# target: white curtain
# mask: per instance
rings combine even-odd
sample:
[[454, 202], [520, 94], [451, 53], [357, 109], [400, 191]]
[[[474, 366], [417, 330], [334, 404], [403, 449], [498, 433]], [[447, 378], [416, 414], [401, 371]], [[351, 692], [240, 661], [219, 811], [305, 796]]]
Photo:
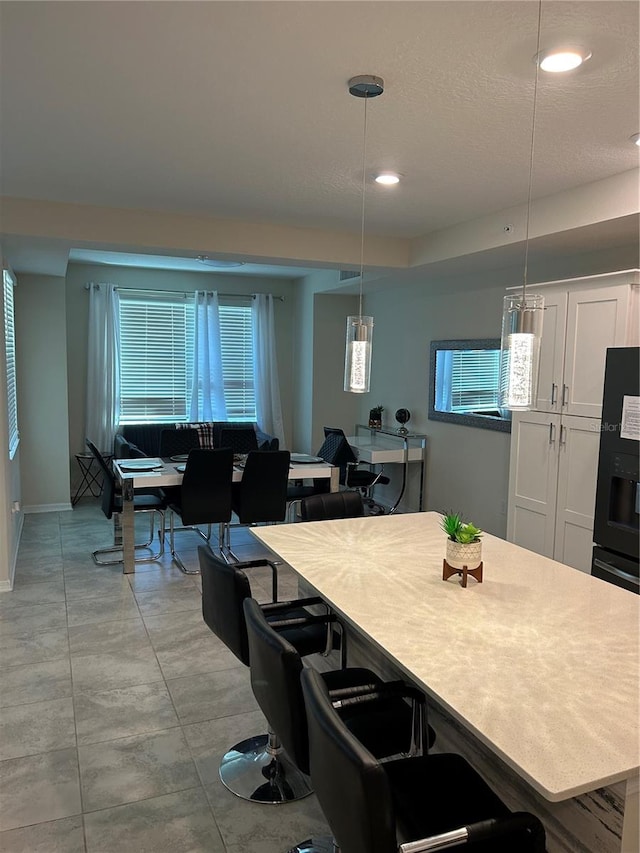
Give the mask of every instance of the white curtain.
[[216, 292], [195, 291], [194, 370], [189, 418], [191, 422], [223, 421], [227, 419], [223, 379], [218, 296]]
[[283, 421], [282, 416], [276, 353], [273, 295], [257, 294], [254, 299], [252, 312], [255, 390], [257, 423], [262, 431], [278, 438], [281, 450], [285, 447]]
[[119, 300], [114, 284], [89, 284], [89, 314], [86, 413], [85, 425], [86, 435], [101, 451], [112, 453], [114, 436], [118, 425], [120, 405], [120, 343]]

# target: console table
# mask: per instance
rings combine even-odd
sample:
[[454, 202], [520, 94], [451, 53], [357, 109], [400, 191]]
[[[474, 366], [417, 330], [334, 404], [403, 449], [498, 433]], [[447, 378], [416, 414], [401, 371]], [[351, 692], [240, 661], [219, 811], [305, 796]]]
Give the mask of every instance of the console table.
[[355, 436], [349, 436], [348, 441], [357, 453], [359, 461], [372, 465], [388, 463], [398, 463], [403, 465], [402, 487], [390, 513], [395, 512], [404, 494], [407, 480], [409, 464], [415, 462], [420, 464], [419, 504], [418, 510], [423, 512], [424, 496], [424, 483], [427, 435], [408, 432], [403, 434], [397, 430], [382, 428], [375, 428], [362, 424], [355, 424]]

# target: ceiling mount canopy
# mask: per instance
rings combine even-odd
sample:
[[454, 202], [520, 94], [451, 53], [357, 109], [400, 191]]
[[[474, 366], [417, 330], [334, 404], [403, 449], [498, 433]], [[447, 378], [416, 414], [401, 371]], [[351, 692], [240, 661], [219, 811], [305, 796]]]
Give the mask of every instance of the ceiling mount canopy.
[[372, 98], [381, 95], [384, 91], [384, 82], [382, 78], [372, 75], [359, 75], [353, 77], [348, 81], [349, 93], [355, 97], [368, 98]]

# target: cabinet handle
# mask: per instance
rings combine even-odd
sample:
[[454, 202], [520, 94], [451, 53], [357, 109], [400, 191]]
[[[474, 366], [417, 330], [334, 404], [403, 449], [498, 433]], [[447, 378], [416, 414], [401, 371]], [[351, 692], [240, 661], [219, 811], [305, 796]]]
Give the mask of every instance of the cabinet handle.
[[560, 435], [559, 446], [562, 446], [566, 444], [566, 427], [562, 424], [561, 423], [560, 430]]
[[566, 384], [563, 384], [561, 407], [566, 407], [567, 403], [569, 388]]
[[553, 444], [555, 441], [555, 424], [552, 422], [550, 422], [549, 427], [549, 444]]
[[557, 389], [557, 384], [553, 381], [552, 384], [551, 397], [550, 402], [552, 406], [556, 404], [557, 400], [556, 401]]

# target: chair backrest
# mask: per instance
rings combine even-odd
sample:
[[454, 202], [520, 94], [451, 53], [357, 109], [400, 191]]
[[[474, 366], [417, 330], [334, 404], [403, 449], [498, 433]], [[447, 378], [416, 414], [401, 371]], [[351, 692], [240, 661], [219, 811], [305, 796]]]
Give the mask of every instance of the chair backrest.
[[209, 550], [201, 546], [198, 551], [202, 583], [202, 611], [204, 621], [211, 630], [244, 665], [249, 666], [249, 650], [243, 604], [244, 600], [251, 597], [250, 583], [245, 572], [216, 558]]
[[317, 521], [335, 519], [360, 517], [364, 515], [364, 506], [360, 493], [355, 491], [342, 491], [330, 493], [313, 495], [301, 500], [300, 514], [303, 521]]
[[116, 483], [115, 476], [112, 469], [96, 446], [88, 439], [86, 439], [86, 445], [96, 459], [101, 469], [103, 475], [101, 507], [105, 515], [109, 520], [118, 508], [116, 498]]
[[193, 449], [198, 449], [200, 446], [198, 430], [186, 428], [182, 429], [171, 428], [173, 429], [162, 429], [160, 433], [159, 446], [159, 456], [164, 457], [170, 457], [176, 455], [188, 454]]
[[253, 451], [258, 450], [258, 443], [256, 433], [253, 427], [239, 428], [229, 428], [221, 427], [219, 434], [219, 447], [231, 448], [234, 454], [246, 454]]
[[309, 758], [306, 714], [300, 683], [300, 674], [303, 668], [300, 655], [291, 643], [269, 625], [257, 601], [251, 597], [244, 600], [244, 611], [248, 640], [252, 691], [271, 728], [278, 736], [288, 755], [302, 772], [309, 773]]
[[284, 521], [287, 510], [287, 490], [290, 461], [290, 451], [256, 451], [248, 454], [245, 463], [242, 479], [237, 489], [234, 499], [234, 509], [241, 523], [268, 522]]
[[357, 462], [356, 456], [348, 442], [343, 430], [336, 428], [324, 427], [325, 439], [317, 455], [324, 459], [328, 463], [340, 468], [340, 481], [343, 485], [346, 479], [347, 471], [347, 465], [352, 464]]
[[320, 674], [308, 667], [301, 672], [301, 681], [307, 715], [311, 779], [314, 790], [339, 847], [349, 853], [396, 853], [397, 848], [395, 819], [389, 783], [381, 765], [347, 728], [331, 704], [327, 688]]
[[180, 495], [180, 514], [184, 525], [227, 522], [231, 519], [231, 491], [233, 471], [233, 452], [229, 449], [206, 450], [202, 449], [192, 449], [189, 453], [183, 478]]

